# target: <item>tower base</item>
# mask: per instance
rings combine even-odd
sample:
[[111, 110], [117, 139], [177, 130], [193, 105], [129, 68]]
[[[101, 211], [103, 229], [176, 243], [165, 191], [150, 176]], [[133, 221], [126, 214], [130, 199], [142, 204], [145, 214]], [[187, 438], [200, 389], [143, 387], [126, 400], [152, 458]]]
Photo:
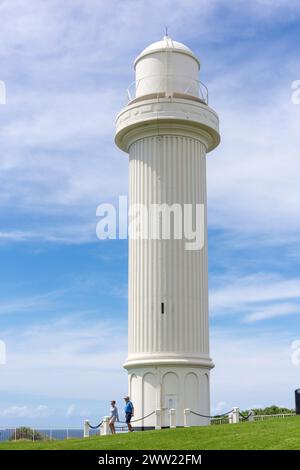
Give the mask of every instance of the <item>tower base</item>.
[[[172, 408], [176, 410], [176, 426], [184, 426], [184, 409], [188, 409], [206, 416], [210, 416], [209, 369], [197, 366], [167, 366], [169, 367], [157, 366], [132, 367], [127, 366], [128, 374], [128, 383], [129, 395], [134, 405], [134, 419], [138, 419], [146, 416], [158, 409], [161, 409], [161, 427], [168, 427], [170, 423], [169, 412]], [[190, 425], [195, 426], [201, 426], [210, 424], [210, 419], [191, 414], [189, 421]], [[156, 423], [156, 418], [154, 413], [152, 415], [136, 423], [137, 427], [154, 427]]]

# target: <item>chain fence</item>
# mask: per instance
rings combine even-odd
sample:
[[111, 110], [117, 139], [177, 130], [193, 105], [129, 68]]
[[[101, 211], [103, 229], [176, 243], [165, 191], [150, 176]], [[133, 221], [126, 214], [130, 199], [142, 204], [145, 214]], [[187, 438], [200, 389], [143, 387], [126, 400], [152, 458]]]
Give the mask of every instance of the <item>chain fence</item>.
[[[29, 440], [33, 441], [50, 440], [64, 440], [84, 437], [84, 433], [83, 428], [79, 427], [57, 426], [33, 426], [29, 427], [23, 426], [16, 427], [6, 426], [0, 426], [0, 441], [8, 441]], [[233, 409], [223, 414], [211, 416], [196, 412], [191, 409], [191, 414], [201, 417], [209, 419], [212, 425], [225, 424], [229, 424], [229, 416]], [[274, 419], [281, 419], [295, 417], [296, 413], [281, 413], [283, 414], [263, 415], [252, 415], [253, 421], [258, 421]], [[99, 435], [99, 428], [103, 423], [103, 419], [98, 425], [94, 426], [89, 424], [90, 432], [90, 436]], [[126, 423], [123, 421], [118, 421], [122, 426], [114, 426], [118, 432], [124, 432], [128, 430]], [[251, 413], [247, 414], [239, 412], [240, 422], [245, 422], [250, 420]], [[145, 416], [131, 421], [131, 423], [136, 423], [146, 419], [156, 413], [153, 411]]]
[[92, 430], [96, 430], [100, 428], [103, 422], [103, 419], [98, 425], [94, 426], [89, 423], [89, 422], [87, 423], [90, 429]]
[[222, 419], [222, 418], [227, 416], [234, 411], [233, 410], [233, 409], [225, 413], [218, 415], [213, 415], [215, 416], [201, 414], [197, 412], [190, 410], [191, 414], [201, 417], [205, 418], [214, 419]]

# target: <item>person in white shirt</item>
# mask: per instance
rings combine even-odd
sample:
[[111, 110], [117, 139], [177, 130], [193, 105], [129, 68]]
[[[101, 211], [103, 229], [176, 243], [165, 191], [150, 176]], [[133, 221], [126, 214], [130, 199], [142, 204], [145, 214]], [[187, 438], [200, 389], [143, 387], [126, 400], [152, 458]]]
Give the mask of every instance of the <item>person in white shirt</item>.
[[118, 410], [117, 406], [116, 405], [116, 401], [114, 400], [111, 401], [110, 415], [109, 426], [112, 434], [115, 434], [116, 432], [114, 423], [118, 421], [119, 421]]

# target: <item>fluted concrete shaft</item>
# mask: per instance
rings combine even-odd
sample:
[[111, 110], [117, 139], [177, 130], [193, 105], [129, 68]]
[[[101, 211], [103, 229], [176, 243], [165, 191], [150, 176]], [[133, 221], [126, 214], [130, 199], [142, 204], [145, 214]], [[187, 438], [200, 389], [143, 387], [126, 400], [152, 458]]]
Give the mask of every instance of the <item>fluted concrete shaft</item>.
[[[202, 357], [209, 352], [208, 337], [208, 305], [207, 260], [206, 207], [206, 174], [205, 147], [203, 143], [196, 139], [184, 136], [163, 135], [142, 138], [131, 145], [129, 163], [129, 204], [142, 204], [146, 206], [150, 215], [152, 204], [166, 204], [171, 207], [174, 203], [181, 206], [201, 204], [204, 208], [204, 247], [200, 250], [190, 251], [186, 249], [186, 239], [176, 240], [172, 231], [170, 240], [137, 239], [129, 241], [129, 355], [128, 360], [154, 353], [163, 357], [176, 354], [187, 357]], [[165, 306], [162, 314], [162, 302]]]

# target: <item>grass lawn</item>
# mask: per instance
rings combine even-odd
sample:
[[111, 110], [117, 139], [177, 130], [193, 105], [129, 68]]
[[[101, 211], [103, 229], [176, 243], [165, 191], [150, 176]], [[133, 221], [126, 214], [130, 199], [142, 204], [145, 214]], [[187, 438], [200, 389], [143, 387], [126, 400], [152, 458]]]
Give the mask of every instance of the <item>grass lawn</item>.
[[96, 436], [84, 439], [73, 439], [61, 441], [47, 441], [33, 442], [29, 441], [5, 442], [0, 443], [0, 450], [16, 450], [31, 449], [42, 450], [47, 449], [60, 450], [136, 450], [170, 450], [175, 449], [179, 450], [234, 449], [300, 449], [300, 416], [282, 419], [272, 419], [264, 421], [231, 425], [217, 425], [206, 427], [181, 428], [170, 430], [139, 432], [111, 436]]

